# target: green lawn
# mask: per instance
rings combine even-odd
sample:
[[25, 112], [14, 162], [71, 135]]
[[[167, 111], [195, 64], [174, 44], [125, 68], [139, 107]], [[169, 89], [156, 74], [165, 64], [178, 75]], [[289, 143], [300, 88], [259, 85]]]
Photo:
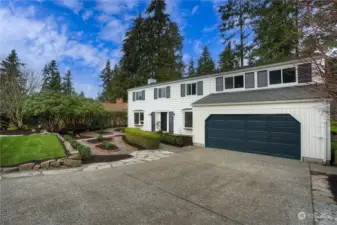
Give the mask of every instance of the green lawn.
[[331, 131], [336, 132], [337, 134], [337, 121], [331, 121]]
[[63, 148], [56, 135], [35, 135], [31, 136], [14, 136], [0, 137], [0, 155], [1, 159], [0, 161], [0, 165], [13, 165], [35, 160], [45, 160], [49, 159], [54, 158], [64, 157], [65, 155]]

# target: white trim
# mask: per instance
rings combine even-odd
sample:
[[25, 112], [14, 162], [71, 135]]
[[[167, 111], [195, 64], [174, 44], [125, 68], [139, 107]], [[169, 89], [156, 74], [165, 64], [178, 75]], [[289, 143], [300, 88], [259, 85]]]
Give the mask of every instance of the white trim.
[[218, 103], [200, 104], [192, 104], [193, 107], [197, 107], [212, 106], [218, 106], [237, 105], [245, 105], [264, 104], [273, 104], [292, 103], [296, 103], [311, 102], [330, 101], [332, 101], [332, 99], [305, 99], [301, 100], [287, 100], [273, 101], [269, 101], [251, 102], [244, 102], [226, 103]]
[[220, 76], [225, 76], [230, 75], [236, 73], [242, 73], [254, 71], [267, 69], [271, 67], [284, 66], [289, 65], [293, 65], [294, 63], [298, 63], [302, 64], [303, 63], [312, 62], [313, 60], [323, 58], [319, 56], [312, 58], [311, 57], [299, 59], [292, 60], [278, 63], [273, 63], [260, 66], [250, 67], [245, 68], [226, 72], [211, 74], [210, 74], [203, 76], [199, 76], [171, 81], [160, 83], [149, 85], [145, 85], [129, 89], [126, 90], [128, 91], [135, 90], [139, 89], [150, 88], [176, 83], [180, 83], [189, 82], [195, 80], [200, 80], [206, 78], [210, 78]]

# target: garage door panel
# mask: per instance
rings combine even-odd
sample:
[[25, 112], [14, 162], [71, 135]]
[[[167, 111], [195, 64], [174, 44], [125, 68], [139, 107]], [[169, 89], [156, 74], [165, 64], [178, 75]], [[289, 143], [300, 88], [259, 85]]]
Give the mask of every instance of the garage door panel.
[[286, 114], [282, 114], [280, 115], [212, 115], [207, 119], [205, 128], [206, 130], [206, 146], [210, 147], [228, 149], [238, 151], [264, 154], [299, 159], [300, 157], [300, 123], [290, 115]]

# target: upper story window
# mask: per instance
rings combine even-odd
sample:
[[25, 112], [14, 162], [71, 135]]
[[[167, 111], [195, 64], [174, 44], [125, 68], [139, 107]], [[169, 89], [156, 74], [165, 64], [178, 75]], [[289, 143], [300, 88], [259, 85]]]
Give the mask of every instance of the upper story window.
[[198, 81], [194, 83], [181, 84], [181, 97], [189, 96], [194, 95], [203, 95], [203, 81]]
[[133, 92], [133, 96], [131, 97], [133, 97], [133, 101], [136, 101], [145, 100], [145, 90], [141, 90], [143, 91], [137, 91]]
[[296, 82], [296, 71], [295, 67], [291, 67], [293, 68], [288, 68], [280, 70], [275, 70], [269, 71], [269, 84], [271, 85], [275, 84], [290, 83]]
[[171, 93], [170, 88], [171, 90], [170, 86], [165, 86], [167, 87], [155, 88], [154, 89], [154, 99], [163, 98], [170, 98], [170, 91]]
[[240, 76], [230, 77], [225, 78], [225, 89], [242, 88], [244, 87], [244, 79], [243, 75], [238, 75]]
[[191, 83], [186, 85], [187, 89], [187, 90], [186, 94], [189, 95], [196, 95], [197, 83]]
[[158, 98], [166, 98], [166, 87], [162, 87], [164, 88], [158, 88]]
[[216, 80], [216, 91], [223, 91], [223, 77], [217, 77]]
[[254, 88], [255, 86], [255, 76], [254, 72], [248, 72], [250, 73], [246, 73], [245, 76], [245, 88], [247, 89]]

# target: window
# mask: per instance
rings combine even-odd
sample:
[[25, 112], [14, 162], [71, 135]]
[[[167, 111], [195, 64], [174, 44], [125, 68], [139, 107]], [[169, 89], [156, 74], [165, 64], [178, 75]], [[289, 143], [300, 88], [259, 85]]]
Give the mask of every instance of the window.
[[265, 70], [263, 71], [258, 71], [257, 73], [257, 77], [258, 87], [266, 87], [268, 84], [267, 71]]
[[158, 98], [166, 98], [166, 87], [162, 87], [164, 88], [158, 88]]
[[191, 111], [185, 111], [185, 128], [192, 128], [193, 124], [192, 126], [193, 120], [193, 116]]
[[143, 125], [144, 123], [144, 112], [135, 112], [134, 115], [134, 121], [135, 125]]
[[245, 76], [245, 87], [246, 89], [253, 88], [255, 87], [255, 83], [254, 72], [249, 72], [251, 73], [246, 73]]
[[292, 68], [283, 69], [283, 83], [289, 83], [296, 82], [296, 71], [294, 67]]
[[135, 93], [136, 97], [136, 100], [143, 100], [143, 92], [141, 91], [139, 91]]
[[185, 85], [187, 86], [187, 95], [196, 95], [196, 83], [193, 83]]
[[244, 80], [243, 75], [239, 76], [235, 76], [234, 79], [234, 87], [237, 88], [243, 88], [244, 86]]
[[275, 71], [270, 71], [269, 74], [269, 83], [270, 85], [277, 84], [281, 84], [282, 82], [281, 74], [281, 70], [273, 70]]
[[223, 77], [217, 77], [216, 80], [216, 91], [223, 91]]
[[233, 82], [234, 81], [233, 77], [227, 77], [229, 78], [225, 78], [225, 89], [233, 89], [233, 85], [234, 87]]

